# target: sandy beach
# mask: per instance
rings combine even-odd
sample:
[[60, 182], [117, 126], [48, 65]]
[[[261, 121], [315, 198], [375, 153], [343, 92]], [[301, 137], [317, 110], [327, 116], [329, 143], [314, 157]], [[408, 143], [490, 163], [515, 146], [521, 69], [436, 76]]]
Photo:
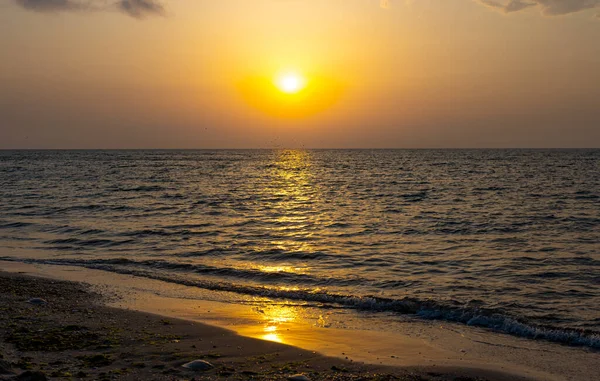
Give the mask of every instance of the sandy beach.
[[[13, 380], [74, 379], [139, 380], [205, 380], [228, 379], [286, 380], [298, 374], [312, 380], [522, 380], [529, 378], [478, 369], [439, 367], [395, 367], [371, 365], [323, 355], [284, 344], [240, 336], [232, 331], [191, 321], [163, 317], [158, 315], [109, 307], [102, 304], [103, 297], [81, 283], [46, 279], [4, 272], [0, 274], [0, 334], [0, 371], [2, 379]], [[201, 371], [186, 370], [182, 365], [195, 360], [202, 360], [212, 364], [212, 369]], [[32, 298], [44, 299], [38, 304]]]

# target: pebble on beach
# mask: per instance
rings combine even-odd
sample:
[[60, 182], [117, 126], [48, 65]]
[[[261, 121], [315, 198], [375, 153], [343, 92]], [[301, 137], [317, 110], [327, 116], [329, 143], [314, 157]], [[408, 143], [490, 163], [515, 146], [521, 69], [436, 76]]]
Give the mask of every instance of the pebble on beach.
[[28, 300], [27, 303], [35, 305], [44, 305], [48, 303], [45, 299], [39, 298], [32, 298]]
[[182, 367], [192, 370], [199, 371], [205, 371], [214, 368], [214, 366], [210, 363], [206, 361], [202, 360], [195, 360], [182, 365]]
[[302, 374], [297, 374], [289, 377], [288, 378], [289, 381], [310, 381], [310, 379], [306, 376]]

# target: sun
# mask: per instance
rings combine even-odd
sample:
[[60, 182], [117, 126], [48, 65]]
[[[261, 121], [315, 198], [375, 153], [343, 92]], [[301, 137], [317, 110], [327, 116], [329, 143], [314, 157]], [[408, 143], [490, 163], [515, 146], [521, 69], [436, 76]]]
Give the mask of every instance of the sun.
[[248, 75], [241, 78], [237, 85], [238, 90], [242, 100], [252, 107], [268, 116], [283, 119], [299, 119], [309, 117], [322, 112], [333, 106], [340, 98], [344, 89], [336, 79], [322, 74], [311, 69], [302, 71], [296, 68], [275, 69], [275, 72], [264, 67], [261, 74]]
[[306, 81], [301, 74], [291, 72], [281, 74], [276, 77], [275, 84], [280, 91], [289, 94], [294, 94], [300, 92], [306, 85]]

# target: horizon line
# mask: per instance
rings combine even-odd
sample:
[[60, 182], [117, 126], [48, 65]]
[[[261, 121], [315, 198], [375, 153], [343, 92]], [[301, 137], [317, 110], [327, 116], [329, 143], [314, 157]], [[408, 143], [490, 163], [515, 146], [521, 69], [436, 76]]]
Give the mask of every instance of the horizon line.
[[244, 150], [598, 150], [600, 147], [453, 147], [375, 147], [359, 147], [337, 148], [322, 148], [300, 147], [283, 147], [257, 148], [252, 148], [0, 148], [0, 151], [201, 151], [215, 151], [219, 150], [223, 151]]

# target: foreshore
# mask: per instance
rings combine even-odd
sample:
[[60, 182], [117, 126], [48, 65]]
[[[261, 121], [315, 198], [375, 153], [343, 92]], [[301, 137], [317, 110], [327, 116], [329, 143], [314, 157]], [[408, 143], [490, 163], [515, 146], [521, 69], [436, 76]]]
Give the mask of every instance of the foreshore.
[[[228, 379], [285, 380], [299, 374], [310, 380], [480, 380], [521, 380], [534, 379], [482, 369], [437, 366], [423, 367], [399, 367], [381, 366], [325, 356], [318, 353], [283, 344], [241, 336], [232, 331], [194, 321], [169, 318], [153, 314], [110, 307], [103, 304], [104, 297], [81, 283], [27, 276], [20, 274], [0, 272], [0, 379], [13, 380], [72, 379], [107, 380], [206, 380]], [[212, 368], [204, 371], [187, 369], [181, 366], [196, 359], [210, 362]], [[37, 303], [32, 298], [44, 299]]]

